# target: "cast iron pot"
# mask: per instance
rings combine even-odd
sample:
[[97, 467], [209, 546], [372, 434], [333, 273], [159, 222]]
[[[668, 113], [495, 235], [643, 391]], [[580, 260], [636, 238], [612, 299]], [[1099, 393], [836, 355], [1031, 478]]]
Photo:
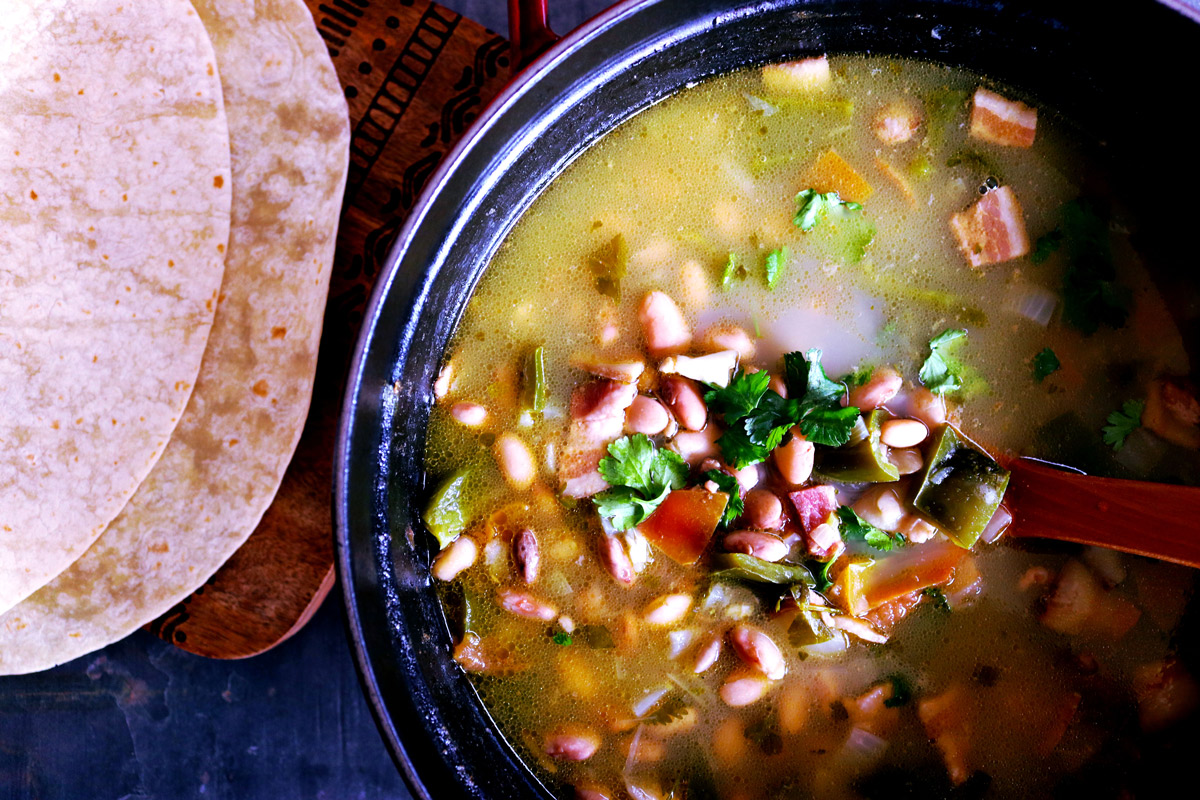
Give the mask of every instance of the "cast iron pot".
[[[552, 796], [514, 755], [451, 656], [452, 638], [428, 573], [434, 541], [421, 527], [417, 512], [427, 492], [422, 457], [434, 381], [443, 352], [491, 255], [531, 200], [587, 146], [634, 113], [700, 79], [740, 68], [821, 53], [860, 52], [918, 57], [969, 68], [1029, 92], [1045, 106], [1058, 109], [1092, 135], [1134, 194], [1158, 203], [1146, 220], [1163, 234], [1147, 236], [1159, 265], [1196, 263], [1175, 260], [1171, 244], [1192, 228], [1200, 205], [1183, 169], [1195, 154], [1170, 155], [1163, 147], [1162, 130], [1189, 124], [1197, 96], [1193, 58], [1200, 52], [1200, 25], [1176, 9], [1147, 0], [1120, 4], [959, 0], [770, 0], [629, 0], [593, 19], [551, 47], [517, 76], [472, 127], [438, 170], [400, 232], [370, 303], [350, 370], [336, 458], [335, 511], [339, 568], [357, 661], [364, 687], [387, 745], [416, 797], [507, 799]], [[555, 41], [545, 25], [545, 0], [510, 0], [518, 58]], [[1195, 276], [1181, 270], [1156, 276], [1194, 344], [1198, 306]], [[1186, 768], [1192, 760], [1186, 754], [1172, 763]]]

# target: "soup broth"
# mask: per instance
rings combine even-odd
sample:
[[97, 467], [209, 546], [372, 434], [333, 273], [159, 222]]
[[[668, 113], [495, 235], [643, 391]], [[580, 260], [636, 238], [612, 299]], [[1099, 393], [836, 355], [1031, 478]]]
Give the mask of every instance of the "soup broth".
[[[1197, 483], [1186, 383], [1173, 379], [1192, 369], [1179, 334], [1130, 240], [1137, 224], [1112, 194], [1089, 146], [1063, 121], [1039, 107], [1031, 147], [1023, 119], [981, 132], [980, 116], [997, 96], [1000, 116], [1029, 112], [1012, 91], [960, 70], [888, 57], [839, 57], [728, 75], [689, 88], [626, 121], [579, 157], [528, 210], [498, 251], [468, 306], [439, 378], [427, 449], [427, 472], [443, 480], [425, 518], [446, 548], [436, 562], [461, 663], [500, 727], [533, 770], [560, 796], [658, 798], [874, 797], [919, 784], [931, 796], [1048, 797], [1113, 752], [1136, 752], [1142, 735], [1190, 714], [1197, 692], [1171, 647], [1193, 583], [1190, 570], [1106, 551], [1006, 543], [998, 493], [973, 533], [956, 535], [919, 499], [936, 443], [954, 435], [991, 476], [1011, 457], [1031, 455], [1110, 475]], [[620, 460], [613, 447], [678, 452], [686, 478], [655, 499], [575, 469], [590, 386], [626, 420], [595, 454]], [[739, 470], [721, 430], [739, 425], [719, 394], [749, 384], [754, 367], [771, 372], [779, 404], [806, 418], [770, 445], [817, 469], [796, 481], [780, 452]], [[655, 525], [689, 491], [748, 506], [708, 530], [693, 564], [675, 551], [679, 519]], [[961, 236], [950, 220], [1015, 196], [1028, 248], [992, 258], [995, 241]], [[900, 476], [875, 485], [834, 469], [843, 449], [808, 431], [819, 417], [852, 436], [874, 436], [876, 455]], [[951, 566], [882, 603], [853, 576], [928, 572], [931, 558]], [[655, 343], [656, 292], [678, 310], [689, 340]], [[775, 580], [730, 577], [726, 550], [791, 571]], [[672, 385], [704, 396], [708, 417], [697, 427]], [[625, 530], [604, 499], [620, 489], [624, 512], [650, 515]], [[812, 526], [804, 515], [823, 485], [837, 502]], [[835, 400], [817, 402], [825, 372], [839, 386]], [[874, 414], [870, 392], [896, 385]], [[791, 381], [791, 367], [808, 371], [810, 389]], [[747, 524], [763, 506], [771, 524]]]

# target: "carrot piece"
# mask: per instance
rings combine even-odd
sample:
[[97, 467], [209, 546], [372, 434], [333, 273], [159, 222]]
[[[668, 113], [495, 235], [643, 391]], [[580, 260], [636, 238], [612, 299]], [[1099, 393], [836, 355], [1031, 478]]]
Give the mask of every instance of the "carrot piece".
[[873, 193], [873, 187], [834, 150], [830, 149], [820, 156], [803, 174], [800, 181], [802, 188], [810, 188], [820, 193], [836, 191], [842, 200], [856, 202], [865, 202]]
[[647, 539], [671, 558], [682, 565], [694, 564], [707, 546], [723, 514], [726, 502], [726, 495], [697, 488], [672, 491], [662, 503], [638, 528]]
[[943, 584], [951, 580], [967, 551], [949, 542], [935, 542], [908, 548], [878, 561], [864, 575], [863, 595], [869, 608], [875, 608], [887, 602], [927, 587]]

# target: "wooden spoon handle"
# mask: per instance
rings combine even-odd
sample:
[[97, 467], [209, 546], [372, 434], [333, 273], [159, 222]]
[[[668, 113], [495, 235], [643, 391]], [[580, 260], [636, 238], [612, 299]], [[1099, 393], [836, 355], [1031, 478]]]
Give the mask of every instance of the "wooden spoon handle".
[[1036, 537], [1096, 545], [1200, 568], [1200, 488], [1089, 476], [1063, 471], [1029, 459], [1018, 459], [1010, 465], [1012, 475], [1005, 501], [1014, 515], [1008, 535], [1019, 537]]

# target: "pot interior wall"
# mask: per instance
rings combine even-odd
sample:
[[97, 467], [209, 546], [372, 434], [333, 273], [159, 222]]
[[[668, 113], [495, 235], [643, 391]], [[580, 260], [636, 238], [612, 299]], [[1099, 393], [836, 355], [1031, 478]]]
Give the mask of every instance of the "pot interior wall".
[[[336, 496], [344, 586], [366, 685], [388, 744], [419, 796], [509, 798], [549, 796], [501, 739], [469, 682], [451, 659], [451, 639], [437, 598], [427, 579], [431, 550], [416, 513], [425, 488], [422, 459], [431, 390], [439, 359], [490, 256], [521, 213], [553, 177], [586, 147], [625, 118], [698, 79], [752, 65], [818, 53], [864, 52], [918, 57], [966, 67], [1027, 91], [1043, 105], [1056, 108], [1103, 142], [1117, 173], [1146, 198], [1167, 197], [1180, 186], [1178, 170], [1147, 168], [1155, 127], [1184, 115], [1184, 98], [1196, 96], [1183, 60], [1200, 45], [1200, 27], [1151, 2], [1124, 5], [1120, 20], [1075, 3], [888, 2], [782, 2], [745, 4], [730, 12], [713, 0], [662, 0], [619, 6], [569, 39], [552, 62], [537, 64], [482, 120], [432, 186], [396, 245], [364, 328], [363, 352], [350, 381]], [[1170, 245], [1199, 205], [1188, 195], [1147, 217], [1158, 264], [1184, 264]], [[1196, 342], [1196, 278], [1181, 271], [1159, 277]]]

